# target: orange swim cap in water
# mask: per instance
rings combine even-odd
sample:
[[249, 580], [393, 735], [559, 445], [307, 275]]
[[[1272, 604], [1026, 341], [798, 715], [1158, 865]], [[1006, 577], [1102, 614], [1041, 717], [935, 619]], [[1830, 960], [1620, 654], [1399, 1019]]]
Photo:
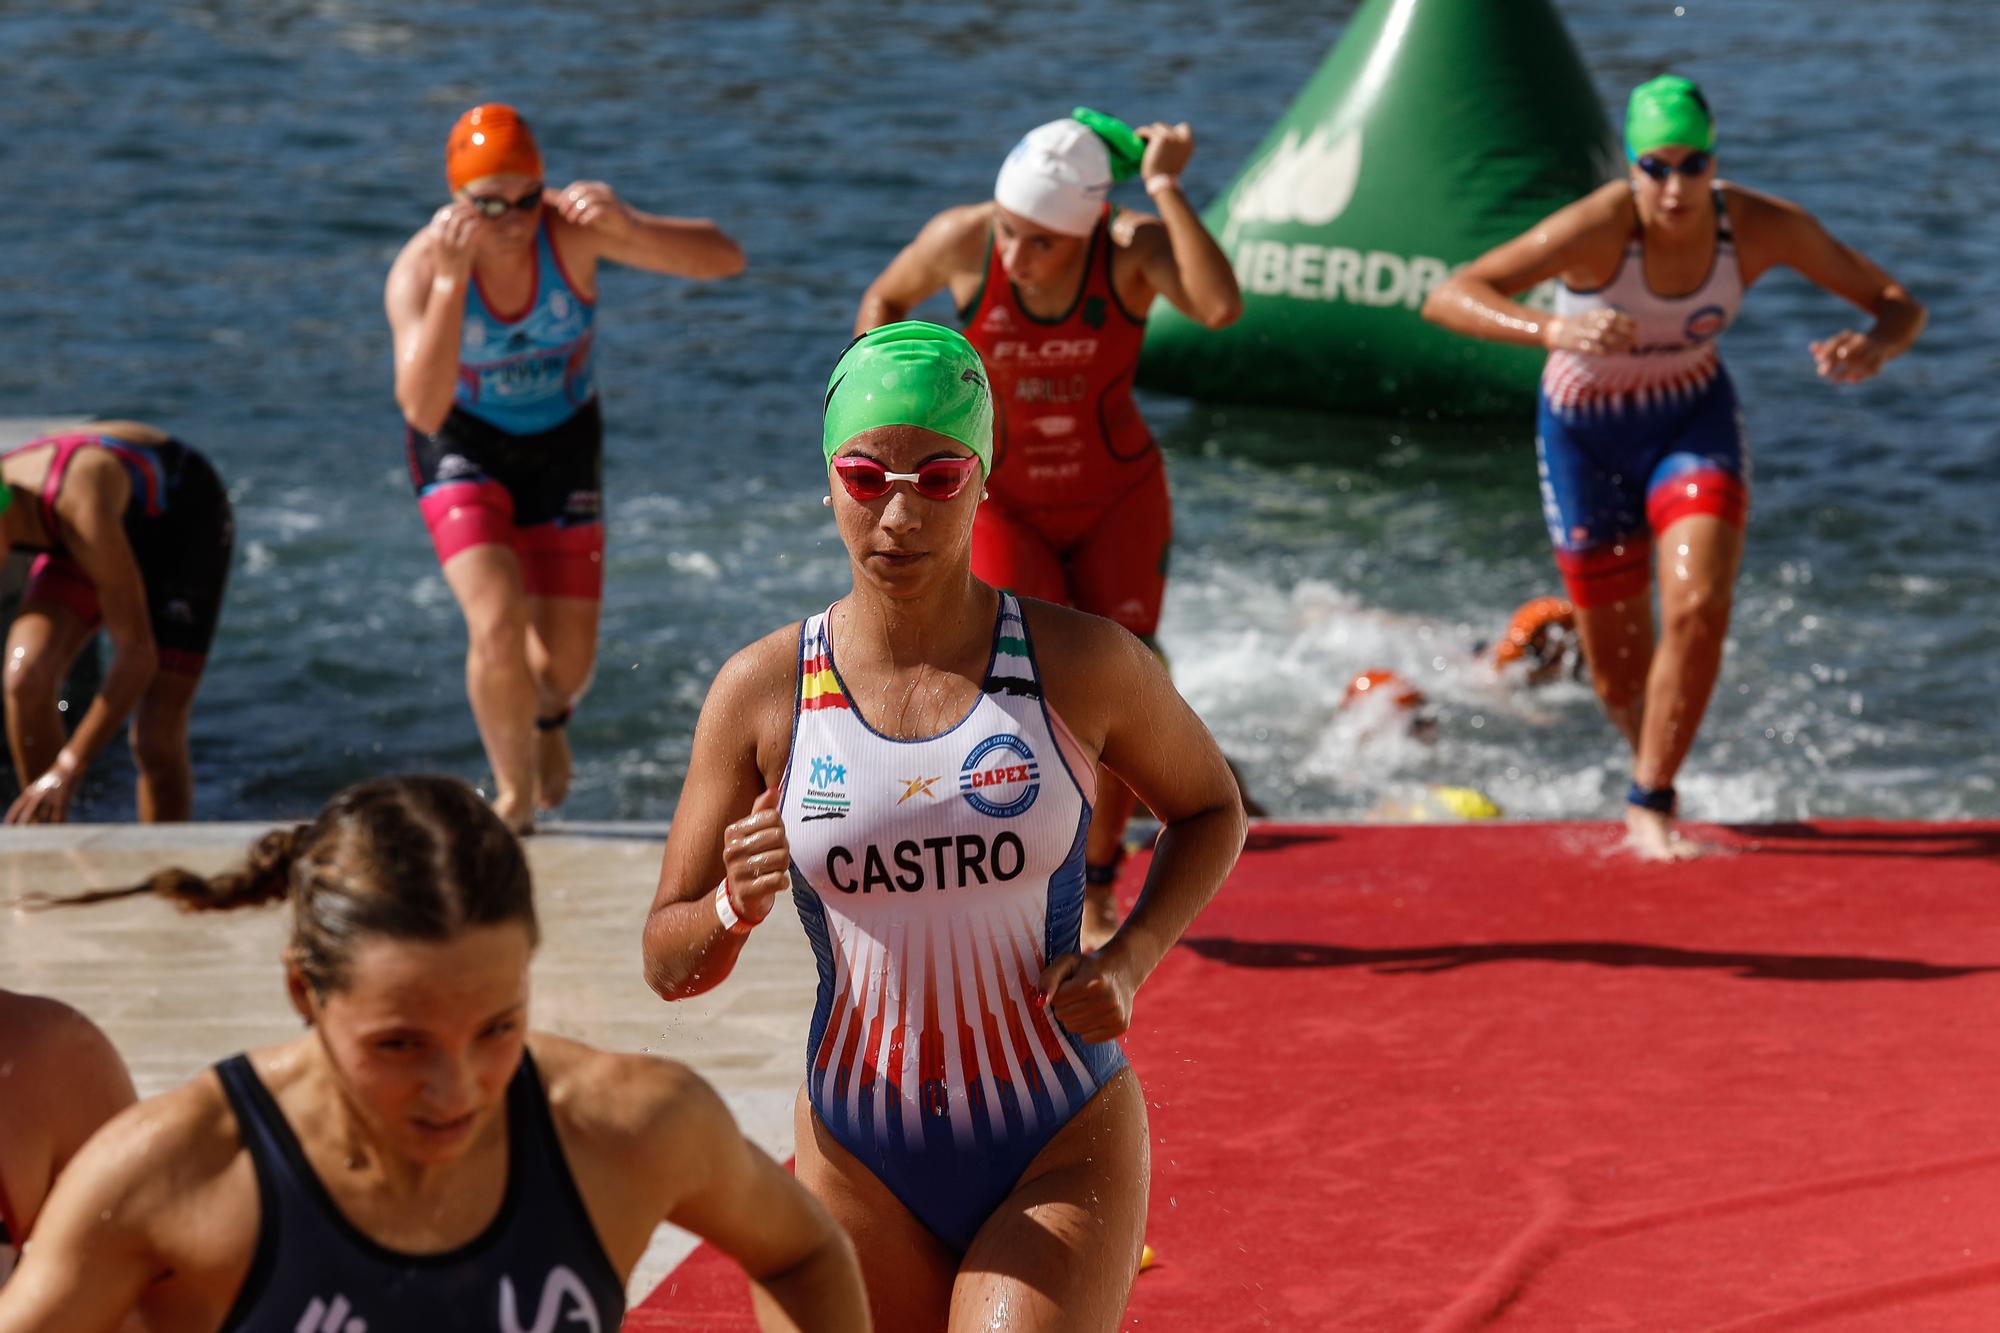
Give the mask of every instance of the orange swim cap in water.
[[1575, 615], [1573, 606], [1567, 599], [1545, 596], [1528, 601], [1515, 611], [1503, 636], [1495, 648], [1495, 663], [1503, 666], [1527, 656], [1542, 664], [1548, 655], [1548, 641], [1552, 627], [1570, 635], [1575, 633]]
[[470, 182], [489, 176], [509, 174], [539, 179], [544, 175], [541, 156], [529, 126], [510, 105], [491, 103], [473, 107], [460, 117], [448, 135], [446, 159], [448, 185], [455, 192]]
[[1425, 696], [1398, 673], [1384, 668], [1371, 668], [1357, 674], [1349, 683], [1343, 701], [1343, 708], [1364, 697], [1385, 697], [1396, 707], [1405, 710], [1415, 710], [1426, 702]]

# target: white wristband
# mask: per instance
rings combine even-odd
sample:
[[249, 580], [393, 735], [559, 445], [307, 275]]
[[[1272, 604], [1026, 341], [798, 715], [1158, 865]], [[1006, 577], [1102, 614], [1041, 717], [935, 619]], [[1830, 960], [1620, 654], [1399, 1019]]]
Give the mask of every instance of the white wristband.
[[728, 894], [727, 879], [718, 885], [713, 898], [716, 914], [724, 929], [729, 933], [741, 936], [751, 933], [755, 923], [744, 919], [739, 915]]
[[1148, 195], [1157, 198], [1160, 193], [1166, 189], [1178, 187], [1178, 176], [1164, 173], [1156, 173], [1145, 178], [1144, 187]]

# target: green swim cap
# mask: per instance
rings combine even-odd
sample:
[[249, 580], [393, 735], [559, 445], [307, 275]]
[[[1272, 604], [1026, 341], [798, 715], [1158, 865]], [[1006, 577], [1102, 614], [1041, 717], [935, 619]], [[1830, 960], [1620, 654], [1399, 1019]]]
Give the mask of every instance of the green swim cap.
[[1665, 145], [1683, 146], [1703, 152], [1713, 152], [1716, 141], [1715, 124], [1706, 99], [1696, 84], [1680, 75], [1664, 74], [1635, 87], [1629, 97], [1626, 124], [1626, 147], [1630, 161]]
[[1138, 174], [1144, 157], [1145, 142], [1130, 125], [1108, 114], [1080, 106], [1073, 109], [1070, 117], [1090, 129], [1105, 145], [1109, 153], [1111, 175], [1115, 182], [1133, 178]]
[[912, 320], [884, 325], [857, 338], [842, 355], [830, 376], [824, 408], [823, 449], [829, 466], [837, 448], [860, 433], [884, 425], [910, 425], [924, 428], [965, 445], [979, 460], [984, 471], [990, 472], [992, 461], [993, 408], [986, 373], [976, 350], [962, 334], [934, 323]]

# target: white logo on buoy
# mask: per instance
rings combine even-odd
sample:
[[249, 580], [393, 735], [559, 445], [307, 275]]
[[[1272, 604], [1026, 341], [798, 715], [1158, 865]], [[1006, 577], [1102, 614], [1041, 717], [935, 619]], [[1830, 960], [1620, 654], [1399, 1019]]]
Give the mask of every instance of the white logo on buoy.
[[1323, 226], [1341, 215], [1354, 196], [1362, 160], [1362, 134], [1358, 127], [1335, 139], [1323, 124], [1302, 139], [1298, 129], [1289, 129], [1274, 150], [1244, 178], [1231, 200], [1229, 222], [1225, 231], [1224, 246], [1233, 242], [1235, 229], [1242, 223], [1299, 223], [1310, 226]]

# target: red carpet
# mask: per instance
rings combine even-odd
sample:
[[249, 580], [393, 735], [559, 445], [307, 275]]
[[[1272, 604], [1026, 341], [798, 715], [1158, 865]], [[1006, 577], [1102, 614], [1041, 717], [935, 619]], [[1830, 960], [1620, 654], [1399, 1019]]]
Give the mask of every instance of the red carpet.
[[[1611, 826], [1260, 827], [1232, 881], [1142, 993], [1127, 1048], [1153, 1105], [1154, 1176], [1149, 1235], [1161, 1265], [1139, 1278], [1126, 1326], [1143, 1330], [1316, 1329], [1981, 1330], [2000, 1328], [2000, 825], [1897, 826], [1854, 823], [1701, 830], [1723, 853], [1693, 864], [1651, 867], [1619, 854]], [[741, 1273], [702, 1250], [626, 1321], [630, 1329], [752, 1328]]]

